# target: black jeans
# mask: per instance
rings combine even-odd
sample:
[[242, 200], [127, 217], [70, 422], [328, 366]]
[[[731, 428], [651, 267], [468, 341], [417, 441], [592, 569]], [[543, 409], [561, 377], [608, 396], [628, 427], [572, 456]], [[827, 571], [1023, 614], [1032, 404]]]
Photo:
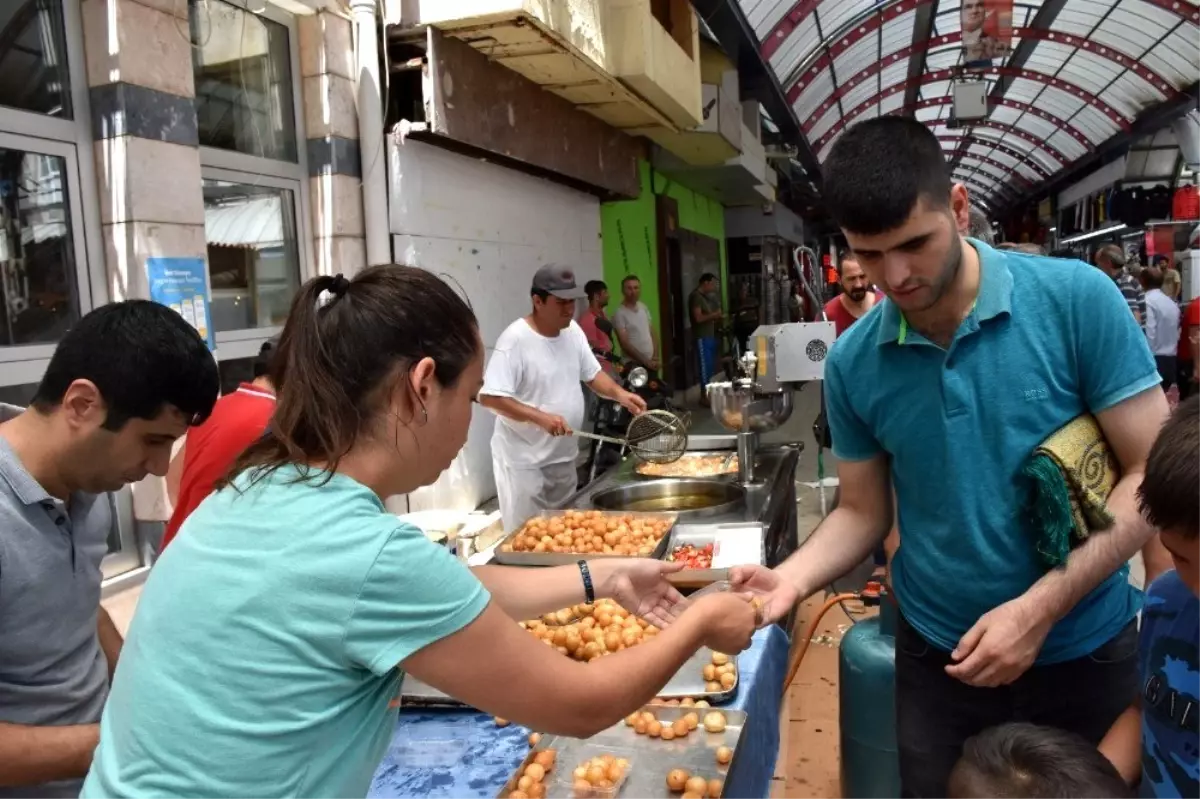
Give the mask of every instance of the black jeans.
[[896, 635], [896, 720], [902, 791], [905, 797], [945, 797], [948, 776], [959, 757], [965, 740], [989, 727], [1012, 721], [1024, 721], [1073, 731], [1097, 745], [1119, 715], [1131, 704], [1137, 693], [1137, 621], [1131, 621], [1119, 634], [1087, 656], [1065, 662], [1031, 668], [1011, 685], [994, 688], [974, 688], [946, 674], [943, 668], [951, 662], [950, 654], [928, 644], [901, 616]]
[[1194, 360], [1179, 360], [1177, 366], [1180, 395], [1181, 400], [1187, 399], [1190, 395], [1196, 391], [1195, 374], [1195, 364]]
[[1177, 360], [1176, 356], [1163, 356], [1155, 355], [1156, 365], [1162, 381], [1162, 387], [1164, 391], [1168, 391], [1176, 382], [1178, 378], [1178, 373]]

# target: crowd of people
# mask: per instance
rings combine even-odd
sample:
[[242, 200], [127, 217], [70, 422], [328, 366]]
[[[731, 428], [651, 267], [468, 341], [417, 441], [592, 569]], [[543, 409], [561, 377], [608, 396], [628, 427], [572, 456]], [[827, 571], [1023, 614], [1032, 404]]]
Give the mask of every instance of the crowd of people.
[[[639, 414], [646, 406], [602, 369], [593, 348], [610, 327], [625, 355], [652, 369], [661, 356], [635, 277], [622, 282], [622, 302], [608, 321], [604, 285], [578, 286], [570, 268], [544, 267], [531, 280], [529, 312], [509, 325], [487, 357], [475, 316], [464, 299], [432, 272], [398, 265], [311, 280], [299, 290], [280, 338], [262, 352], [254, 381], [219, 399], [217, 368], [199, 335], [172, 310], [143, 300], [114, 303], [88, 313], [60, 342], [29, 409], [3, 408], [0, 449], [0, 796], [364, 796], [394, 730], [399, 682], [405, 672], [479, 709], [542, 731], [586, 737], [617, 722], [652, 698], [699, 646], [733, 654], [748, 647], [751, 635], [855, 567], [894, 535], [889, 577], [899, 604], [895, 690], [900, 769], [905, 796], [1125, 796], [1197, 796], [1200, 604], [1200, 397], [1169, 413], [1148, 320], [1162, 301], [1123, 294], [1128, 282], [1081, 263], [1001, 250], [965, 236], [971, 212], [967, 191], [952, 181], [936, 137], [913, 119], [885, 117], [856, 125], [837, 140], [825, 164], [827, 205], [853, 252], [839, 263], [844, 292], [825, 309], [840, 330], [827, 365], [824, 390], [840, 485], [837, 506], [785, 564], [734, 568], [734, 591], [687, 600], [665, 578], [680, 565], [642, 559], [604, 559], [529, 573], [499, 566], [470, 568], [385, 509], [384, 499], [433, 483], [462, 449], [476, 404], [496, 415], [492, 452], [504, 524], [508, 530], [575, 487], [572, 432], [583, 422], [580, 385]], [[1044, 439], [1083, 415], [1093, 417], [1119, 471], [1105, 505], [1112, 522], [1077, 540], [1062, 565], [1047, 569], [1025, 523], [1021, 467]], [[125, 641], [100, 606], [101, 562], [116, 519], [111, 493], [149, 474], [167, 475], [177, 504], [170, 541], [151, 571]], [[662, 629], [646, 643], [585, 665], [564, 657], [522, 631], [514, 621], [607, 596]], [[1149, 545], [1165, 547], [1174, 564], [1142, 594], [1128, 583], [1128, 560]], [[720, 308], [707, 275], [687, 304], [701, 339]], [[590, 300], [582, 325], [574, 320], [577, 300]]]

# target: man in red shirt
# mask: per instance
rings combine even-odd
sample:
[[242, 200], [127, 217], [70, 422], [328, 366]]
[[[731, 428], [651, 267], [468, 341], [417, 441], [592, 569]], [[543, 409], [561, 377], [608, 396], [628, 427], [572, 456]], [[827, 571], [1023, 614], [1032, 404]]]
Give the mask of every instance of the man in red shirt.
[[1182, 316], [1180, 340], [1178, 346], [1179, 382], [1179, 400], [1185, 399], [1197, 391], [1197, 379], [1200, 375], [1200, 371], [1195, 367], [1200, 360], [1200, 297], [1196, 297], [1188, 304]]
[[[605, 283], [596, 279], [585, 283], [585, 291], [589, 306], [580, 319], [579, 324], [584, 333], [592, 350], [598, 352], [597, 357], [603, 370], [612, 377], [616, 377], [616, 370], [611, 360], [612, 346], [611, 333], [600, 328], [604, 326], [611, 332], [611, 324], [605, 324], [608, 320], [605, 309], [609, 299], [609, 292]], [[606, 358], [604, 353], [611, 357]]]
[[[847, 252], [840, 260], [838, 266], [838, 280], [843, 292], [824, 305], [824, 312], [828, 321], [834, 322], [837, 337], [842, 336], [848, 328], [863, 316], [883, 298], [883, 294], [871, 286], [861, 266], [851, 253]], [[885, 574], [888, 561], [887, 550], [889, 545], [894, 552], [898, 531], [894, 528], [888, 540], [874, 553], [875, 577], [880, 577]], [[824, 432], [824, 447], [832, 449], [832, 444], [829, 426], [827, 422], [823, 423]], [[832, 505], [837, 506], [841, 489], [836, 489]], [[822, 418], [825, 419], [825, 401], [822, 393]]]
[[836, 334], [839, 338], [852, 324], [868, 312], [884, 295], [871, 287], [861, 266], [850, 254], [845, 254], [838, 265], [838, 279], [843, 292], [825, 304], [824, 310], [827, 320], [835, 322]]
[[264, 432], [275, 409], [275, 388], [271, 379], [271, 363], [277, 342], [273, 340], [264, 343], [254, 362], [254, 377], [251, 383], [242, 383], [235, 391], [220, 398], [206, 421], [189, 432], [182, 446], [171, 462], [167, 476], [168, 495], [175, 506], [166, 528], [160, 549], [160, 555], [178, 532], [184, 521], [212, 491], [214, 482], [226, 473], [240, 454]]

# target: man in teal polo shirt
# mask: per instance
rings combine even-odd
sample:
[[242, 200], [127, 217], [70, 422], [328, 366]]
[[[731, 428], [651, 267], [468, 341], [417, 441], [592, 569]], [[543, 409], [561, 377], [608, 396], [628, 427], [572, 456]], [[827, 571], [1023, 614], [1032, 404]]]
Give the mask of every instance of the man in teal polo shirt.
[[[1168, 409], [1144, 335], [1112, 281], [1083, 263], [994, 250], [957, 232], [969, 213], [967, 190], [952, 182], [939, 142], [921, 123], [903, 117], [883, 117], [855, 125], [838, 140], [824, 165], [825, 200], [862, 267], [887, 296], [836, 342], [827, 365], [825, 383], [842, 501], [797, 553], [773, 572], [756, 567], [736, 570], [735, 584], [766, 595], [770, 618], [781, 618], [793, 605], [860, 564], [887, 535], [893, 516], [891, 487], [894, 483], [901, 544], [893, 563], [893, 584], [902, 614], [896, 642], [897, 734], [904, 794], [945, 797], [947, 777], [966, 738], [1001, 722], [1023, 720], [1064, 728], [1097, 742], [1136, 692], [1136, 590], [1128, 585], [1126, 562], [1155, 534], [1138, 513], [1135, 498], [1147, 454]], [[1073, 551], [1063, 569], [1042, 568], [1022, 510], [1024, 493], [1020, 470], [1036, 446], [1061, 426], [1088, 411], [1096, 416], [1124, 474], [1108, 502], [1117, 523]]]

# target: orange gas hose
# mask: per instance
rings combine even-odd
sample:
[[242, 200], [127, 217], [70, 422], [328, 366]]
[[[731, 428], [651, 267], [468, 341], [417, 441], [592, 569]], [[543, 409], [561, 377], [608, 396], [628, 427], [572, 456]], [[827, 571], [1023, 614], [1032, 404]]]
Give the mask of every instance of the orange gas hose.
[[804, 637], [796, 656], [789, 664], [785, 680], [783, 684], [783, 693], [785, 697], [798, 671], [819, 624], [824, 615], [834, 606], [843, 601], [850, 599], [857, 599], [861, 596], [856, 593], [840, 593], [832, 596], [826, 600], [808, 627], [807, 635]]

